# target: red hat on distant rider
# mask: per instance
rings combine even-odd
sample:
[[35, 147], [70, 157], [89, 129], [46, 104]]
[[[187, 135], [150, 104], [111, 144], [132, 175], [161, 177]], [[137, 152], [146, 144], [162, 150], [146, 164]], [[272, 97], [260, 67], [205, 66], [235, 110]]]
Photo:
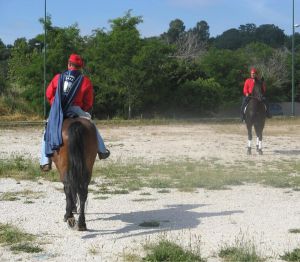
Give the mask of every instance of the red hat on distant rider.
[[257, 72], [258, 71], [254, 68], [251, 68], [250, 74], [251, 73], [252, 73], [256, 74]]
[[83, 67], [83, 61], [81, 57], [82, 56], [80, 56], [76, 54], [71, 54], [68, 61], [75, 65], [79, 67]]

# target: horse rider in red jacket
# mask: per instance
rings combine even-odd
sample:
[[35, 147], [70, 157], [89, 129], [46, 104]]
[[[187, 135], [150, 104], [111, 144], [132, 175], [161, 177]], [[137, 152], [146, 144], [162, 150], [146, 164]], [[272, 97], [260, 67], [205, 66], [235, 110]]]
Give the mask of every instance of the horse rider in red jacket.
[[[244, 98], [243, 96], [243, 101], [241, 109], [241, 120], [244, 121], [244, 116], [245, 118], [244, 112], [245, 108], [247, 105], [249, 101], [249, 95], [251, 95], [254, 87], [255, 85], [255, 81], [258, 80], [257, 71], [255, 68], [251, 68], [250, 73], [250, 78], [247, 78], [245, 81], [243, 90]], [[266, 92], [266, 86], [264, 81], [262, 87], [263, 101], [266, 107], [266, 115], [268, 118], [272, 118], [271, 117], [269, 110], [269, 104], [265, 96], [264, 96]]]
[[[53, 104], [56, 92], [60, 79], [62, 79], [62, 96], [67, 95], [68, 93], [75, 84], [76, 83], [78, 84], [76, 92], [71, 104], [67, 110], [64, 114], [67, 116], [77, 116], [86, 118], [91, 119], [91, 115], [87, 112], [92, 109], [93, 104], [94, 96], [93, 86], [91, 80], [87, 76], [83, 75], [80, 82], [76, 81], [81, 74], [81, 70], [84, 65], [82, 58], [76, 54], [71, 54], [68, 61], [68, 70], [60, 74], [55, 75], [48, 86], [46, 92], [46, 96], [51, 106]], [[43, 138], [42, 144], [40, 164], [42, 171], [47, 171], [51, 170], [51, 160], [47, 156], [45, 152], [45, 142]], [[110, 156], [110, 152], [105, 146], [102, 138], [99, 132], [96, 127], [97, 132], [98, 146], [98, 153], [99, 159], [104, 159]]]

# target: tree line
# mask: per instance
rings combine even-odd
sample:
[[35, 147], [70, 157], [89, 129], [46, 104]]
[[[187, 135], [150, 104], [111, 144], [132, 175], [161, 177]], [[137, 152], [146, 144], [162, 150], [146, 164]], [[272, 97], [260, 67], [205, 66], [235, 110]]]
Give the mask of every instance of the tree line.
[[[182, 20], [176, 19], [170, 22], [168, 30], [159, 36], [142, 38], [137, 26], [144, 21], [141, 16], [133, 16], [129, 10], [124, 16], [109, 21], [110, 29], [97, 28], [89, 36], [81, 36], [77, 23], [64, 28], [53, 26], [50, 16], [39, 21], [47, 29], [46, 64], [46, 75], [47, 85], [55, 74], [66, 70], [67, 60], [71, 53], [79, 53], [85, 61], [84, 73], [90, 77], [94, 85], [95, 99], [93, 114], [97, 119], [119, 117], [124, 118], [139, 117], [208, 116], [228, 107], [240, 104], [244, 80], [248, 77], [250, 68], [255, 66], [265, 79], [269, 100], [274, 102], [291, 101], [291, 46], [292, 36], [285, 35], [283, 30], [272, 24], [261, 25], [249, 24], [227, 30], [217, 37], [210, 37], [209, 26], [206, 21], [200, 21], [192, 28], [186, 28]], [[17, 110], [27, 113], [43, 114], [44, 87], [43, 70], [44, 35], [40, 34], [31, 39], [17, 38], [13, 45], [6, 45], [0, 40], [0, 115]], [[296, 101], [300, 101], [300, 33], [295, 33], [295, 84]]]

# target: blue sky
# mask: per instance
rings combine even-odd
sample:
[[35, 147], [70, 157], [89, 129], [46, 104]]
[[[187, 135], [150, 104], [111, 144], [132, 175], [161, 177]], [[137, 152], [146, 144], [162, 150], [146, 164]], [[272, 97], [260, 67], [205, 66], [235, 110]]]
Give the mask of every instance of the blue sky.
[[[143, 17], [143, 23], [138, 27], [142, 36], [145, 37], [159, 35], [168, 29], [170, 21], [178, 18], [183, 21], [187, 29], [195, 26], [198, 21], [205, 20], [208, 24], [210, 28], [210, 36], [216, 36], [231, 28], [237, 28], [242, 24], [253, 23], [258, 26], [262, 24], [274, 24], [284, 30], [285, 34], [291, 35], [292, 31], [292, 0], [84, 0], [47, 0], [47, 13], [51, 15], [53, 26], [66, 27], [71, 25], [77, 23], [81, 31], [81, 35], [90, 35], [93, 29], [102, 28], [110, 29], [108, 20], [122, 16], [126, 13], [127, 10], [132, 9], [132, 15]], [[0, 0], [0, 39], [6, 44], [13, 44], [14, 40], [20, 37], [24, 37], [30, 39], [43, 32], [42, 26], [38, 20], [44, 16], [44, 0]], [[300, 23], [300, 0], [295, 0], [295, 23]]]

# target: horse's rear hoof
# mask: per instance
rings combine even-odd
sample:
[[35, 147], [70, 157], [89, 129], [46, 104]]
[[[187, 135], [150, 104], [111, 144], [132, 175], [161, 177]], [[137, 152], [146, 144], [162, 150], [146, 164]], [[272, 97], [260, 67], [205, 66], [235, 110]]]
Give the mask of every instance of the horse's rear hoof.
[[263, 152], [260, 148], [258, 151], [259, 155], [263, 155]]
[[67, 223], [69, 227], [73, 229], [75, 227], [76, 223], [76, 221], [74, 217], [71, 217], [67, 219]]
[[87, 229], [86, 225], [83, 225], [79, 226], [78, 224], [78, 231], [87, 231]]
[[248, 148], [247, 153], [247, 155], [251, 155], [251, 148]]

